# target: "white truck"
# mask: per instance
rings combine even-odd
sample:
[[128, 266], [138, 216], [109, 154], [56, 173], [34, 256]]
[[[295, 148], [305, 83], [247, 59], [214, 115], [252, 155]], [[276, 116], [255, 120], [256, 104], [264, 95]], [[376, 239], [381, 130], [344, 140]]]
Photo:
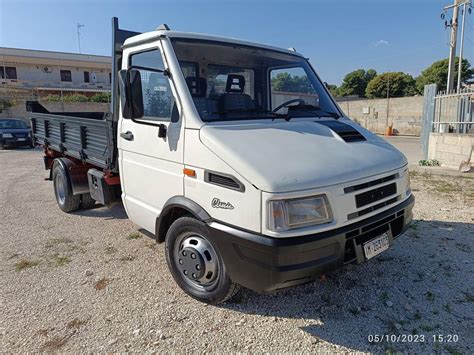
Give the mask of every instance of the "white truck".
[[159, 242], [164, 242], [168, 266], [178, 285], [190, 296], [207, 303], [224, 302], [237, 293], [240, 285], [261, 292], [271, 292], [312, 281], [320, 274], [350, 263], [361, 263], [387, 249], [405, 230], [411, 221], [414, 198], [411, 192], [406, 158], [390, 144], [355, 123], [345, 116], [306, 58], [295, 51], [228, 38], [172, 31], [164, 24], [154, 31], [142, 34], [118, 29], [118, 20], [113, 18], [112, 101], [110, 113], [51, 113], [37, 102], [28, 102], [35, 143], [44, 147], [44, 159], [59, 207], [66, 212], [92, 207], [96, 202], [107, 205], [121, 198], [128, 217], [139, 226], [154, 234]]

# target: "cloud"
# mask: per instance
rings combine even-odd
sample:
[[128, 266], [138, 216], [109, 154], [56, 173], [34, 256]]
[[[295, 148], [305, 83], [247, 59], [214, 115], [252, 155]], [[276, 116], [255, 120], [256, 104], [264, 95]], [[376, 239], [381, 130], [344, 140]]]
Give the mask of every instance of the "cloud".
[[390, 43], [386, 40], [382, 39], [381, 39], [376, 42], [372, 44], [376, 47], [383, 46], [388, 46], [389, 44]]

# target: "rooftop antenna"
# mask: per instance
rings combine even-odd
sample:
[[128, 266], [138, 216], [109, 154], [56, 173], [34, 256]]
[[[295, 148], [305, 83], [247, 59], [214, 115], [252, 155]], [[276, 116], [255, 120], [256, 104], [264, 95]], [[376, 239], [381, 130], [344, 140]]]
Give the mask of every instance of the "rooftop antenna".
[[162, 24], [155, 29], [157, 30], [168, 30], [166, 31], [170, 30], [170, 28], [167, 24]]
[[83, 27], [85, 27], [85, 25], [78, 23], [77, 24], [77, 30], [78, 46], [79, 54], [81, 54], [81, 50], [80, 37], [80, 29]]

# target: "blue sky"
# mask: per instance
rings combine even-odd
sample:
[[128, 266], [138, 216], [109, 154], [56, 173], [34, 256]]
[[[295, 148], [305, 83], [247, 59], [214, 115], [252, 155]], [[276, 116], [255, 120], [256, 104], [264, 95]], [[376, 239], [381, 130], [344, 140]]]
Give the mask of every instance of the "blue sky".
[[[141, 32], [153, 29], [165, 21], [172, 29], [235, 37], [282, 47], [293, 47], [307, 56], [322, 78], [329, 83], [340, 84], [345, 73], [360, 68], [375, 68], [378, 72], [391, 71], [405, 71], [415, 76], [434, 61], [448, 56], [448, 45], [449, 31], [445, 31], [440, 15], [443, 7], [452, 0], [364, 0], [260, 1], [256, 0], [220, 1], [201, 0], [189, 1], [137, 0], [133, 1], [89, 0], [0, 0], [0, 46], [74, 52], [78, 51], [76, 23], [84, 24], [81, 37], [82, 53], [110, 55], [110, 17], [119, 16], [120, 27]], [[474, 13], [467, 17], [465, 48], [465, 56], [474, 65]]]

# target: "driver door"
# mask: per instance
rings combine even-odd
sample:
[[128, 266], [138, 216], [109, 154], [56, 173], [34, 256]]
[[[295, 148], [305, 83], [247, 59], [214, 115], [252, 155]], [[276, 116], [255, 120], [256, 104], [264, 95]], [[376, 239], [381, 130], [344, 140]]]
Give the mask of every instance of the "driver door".
[[164, 73], [143, 69], [147, 68], [165, 70], [167, 66], [161, 45], [159, 43], [141, 45], [125, 51], [122, 68], [125, 69], [131, 66], [139, 66], [142, 89], [144, 116], [139, 119], [126, 119], [122, 117], [118, 129], [118, 143], [122, 189], [122, 197], [129, 219], [154, 234], [156, 220], [166, 202], [170, 197], [183, 194], [183, 138], [182, 121], [172, 81]]

